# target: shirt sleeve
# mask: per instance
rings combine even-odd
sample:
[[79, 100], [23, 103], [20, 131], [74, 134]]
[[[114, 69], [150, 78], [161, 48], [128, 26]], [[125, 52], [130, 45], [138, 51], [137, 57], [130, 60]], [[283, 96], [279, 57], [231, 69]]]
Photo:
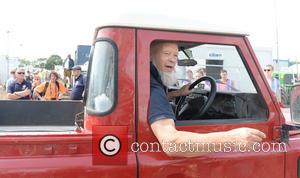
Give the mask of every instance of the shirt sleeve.
[[45, 83], [43, 83], [39, 85], [34, 89], [39, 93], [43, 92], [43, 91], [45, 87]]
[[7, 88], [7, 93], [14, 93], [15, 92], [14, 87], [15, 86], [14, 82], [11, 82]]
[[150, 105], [149, 120], [150, 124], [154, 123], [155, 121], [165, 119], [174, 119], [175, 121], [175, 116], [171, 106], [169, 102], [166, 94], [162, 86], [157, 82], [152, 79], [151, 78], [150, 95]]

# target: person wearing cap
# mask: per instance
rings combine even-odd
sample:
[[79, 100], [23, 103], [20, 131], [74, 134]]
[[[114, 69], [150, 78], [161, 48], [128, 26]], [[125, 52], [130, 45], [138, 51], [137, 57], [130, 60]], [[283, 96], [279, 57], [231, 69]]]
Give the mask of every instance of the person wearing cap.
[[82, 75], [81, 72], [81, 67], [77, 65], [72, 68], [72, 76], [74, 76], [75, 80], [75, 82], [71, 92], [70, 98], [73, 100], [82, 100], [83, 98], [83, 93], [85, 89], [86, 81], [86, 76]]

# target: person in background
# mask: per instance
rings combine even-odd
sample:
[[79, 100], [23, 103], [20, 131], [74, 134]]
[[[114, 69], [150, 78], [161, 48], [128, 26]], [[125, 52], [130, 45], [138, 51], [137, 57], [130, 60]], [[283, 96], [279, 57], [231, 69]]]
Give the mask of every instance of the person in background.
[[190, 82], [190, 83], [194, 82], [194, 78], [192, 70], [187, 70], [186, 75], [187, 73], [187, 78]]
[[279, 101], [280, 101], [280, 83], [278, 79], [274, 77], [273, 78], [273, 73], [274, 69], [273, 65], [269, 64], [267, 65], [266, 65], [264, 69], [264, 73], [269, 85], [271, 88], [273, 92]]
[[15, 72], [16, 72], [16, 68], [15, 68], [11, 70], [10, 73], [10, 77], [6, 82], [6, 92], [8, 92], [8, 87], [13, 81], [14, 83], [14, 81], [16, 77]]
[[8, 86], [7, 93], [7, 98], [12, 100], [25, 99], [31, 99], [31, 83], [25, 80], [25, 70], [21, 68], [18, 68], [16, 71], [15, 75], [16, 77], [14, 81]]
[[81, 72], [81, 67], [79, 66], [74, 66], [72, 69], [72, 76], [76, 77], [75, 78], [75, 82], [71, 92], [70, 98], [73, 100], [82, 100], [83, 98], [83, 94], [85, 89], [86, 81], [86, 76], [82, 75]]
[[[195, 73], [195, 79], [197, 80], [205, 76], [206, 76], [206, 69], [204, 68], [199, 68]], [[210, 90], [210, 86], [211, 86], [209, 82], [210, 81], [204, 81], [200, 82], [197, 86], [198, 88], [207, 89], [205, 90]]]
[[33, 78], [33, 76], [32, 76], [30, 71], [28, 70], [25, 76], [25, 80], [29, 82], [32, 82]]
[[223, 69], [221, 69], [220, 72], [220, 76], [221, 78], [216, 81], [217, 83], [217, 90], [222, 91], [230, 91], [235, 88], [235, 82], [232, 80], [228, 78], [228, 75], [227, 70]]
[[195, 78], [196, 80], [201, 78], [205, 76], [206, 76], [206, 69], [204, 68], [199, 68], [195, 73]]
[[190, 84], [194, 82], [194, 79], [192, 70], [188, 69], [186, 72], [186, 79], [183, 80], [182, 85]]
[[65, 81], [66, 85], [69, 85], [66, 87], [70, 87], [72, 83], [71, 76], [71, 71], [73, 66], [74, 68], [74, 60], [72, 59], [70, 53], [65, 60], [63, 64], [64, 70], [64, 83]]
[[41, 81], [41, 77], [37, 74], [33, 76], [32, 89], [32, 99], [34, 100], [38, 100], [39, 98], [35, 95], [34, 90], [36, 87], [42, 83]]
[[38, 98], [40, 100], [59, 100], [63, 97], [61, 96], [67, 92], [65, 87], [63, 83], [59, 81], [58, 82], [59, 77], [58, 73], [54, 71], [52, 71], [49, 76], [50, 80], [48, 83], [48, 81], [43, 83], [39, 85], [34, 89], [34, 93]]

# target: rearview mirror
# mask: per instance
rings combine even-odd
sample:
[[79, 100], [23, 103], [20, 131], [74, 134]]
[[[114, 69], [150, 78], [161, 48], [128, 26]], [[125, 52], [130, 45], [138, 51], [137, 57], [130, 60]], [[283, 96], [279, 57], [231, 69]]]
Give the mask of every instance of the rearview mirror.
[[294, 124], [298, 124], [299, 126], [300, 122], [300, 85], [298, 84], [296, 85], [294, 85], [291, 90], [290, 99], [290, 105], [291, 119]]
[[185, 50], [183, 47], [179, 49], [184, 53], [187, 58], [188, 59], [179, 59], [178, 62], [178, 66], [195, 66], [197, 63], [197, 61], [193, 59], [193, 57], [192, 50], [186, 49]]
[[178, 60], [178, 66], [195, 66], [197, 63], [197, 61], [193, 59], [181, 59], [183, 60]]

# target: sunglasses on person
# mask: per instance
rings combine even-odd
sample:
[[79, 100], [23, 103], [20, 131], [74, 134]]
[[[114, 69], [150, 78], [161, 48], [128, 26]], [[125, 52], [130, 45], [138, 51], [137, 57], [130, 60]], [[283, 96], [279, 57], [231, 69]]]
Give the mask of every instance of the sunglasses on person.
[[17, 74], [25, 74], [25, 72], [17, 72]]
[[268, 72], [272, 70], [270, 69], [264, 69], [265, 73], [267, 70]]

